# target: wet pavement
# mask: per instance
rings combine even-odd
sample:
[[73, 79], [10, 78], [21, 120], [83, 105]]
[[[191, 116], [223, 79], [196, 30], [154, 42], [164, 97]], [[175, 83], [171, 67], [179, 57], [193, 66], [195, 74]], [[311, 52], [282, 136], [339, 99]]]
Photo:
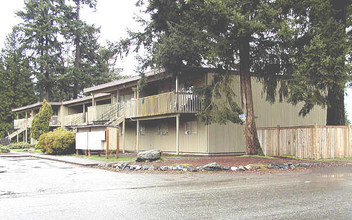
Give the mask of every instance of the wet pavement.
[[209, 173], [158, 174], [152, 173], [120, 173], [74, 165], [53, 161], [27, 157], [1, 157], [0, 162], [0, 170], [4, 171], [0, 176], [0, 219], [7, 219], [177, 219], [326, 219], [352, 219], [352, 166], [319, 168], [311, 172], [286, 172], [271, 174]]

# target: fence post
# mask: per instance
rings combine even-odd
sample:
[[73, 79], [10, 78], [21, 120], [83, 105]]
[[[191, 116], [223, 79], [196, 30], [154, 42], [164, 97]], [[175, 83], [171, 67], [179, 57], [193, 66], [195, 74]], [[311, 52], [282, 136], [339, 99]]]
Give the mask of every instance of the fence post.
[[314, 136], [313, 141], [315, 153], [315, 159], [320, 159], [320, 153], [318, 139], [318, 127], [316, 123], [314, 125], [314, 133], [313, 131]]
[[277, 148], [278, 146], [277, 151], [277, 155], [280, 156], [280, 125], [277, 125]]

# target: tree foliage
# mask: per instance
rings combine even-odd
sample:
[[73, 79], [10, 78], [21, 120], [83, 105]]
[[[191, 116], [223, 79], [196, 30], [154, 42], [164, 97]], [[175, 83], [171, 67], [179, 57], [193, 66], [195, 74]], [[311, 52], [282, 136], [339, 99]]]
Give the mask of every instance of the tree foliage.
[[0, 104], [0, 137], [4, 137], [7, 133], [12, 131], [13, 127], [13, 121], [16, 116], [12, 111], [13, 108], [21, 107], [21, 106], [33, 103], [37, 100], [34, 90], [34, 85], [31, 79], [31, 69], [29, 65], [29, 62], [24, 53], [25, 53], [18, 40], [18, 33], [15, 28], [12, 33], [8, 35], [5, 47], [2, 51], [0, 57]]
[[44, 98], [42, 106], [37, 114], [34, 116], [31, 127], [31, 137], [35, 139], [36, 140], [38, 140], [41, 135], [45, 133], [49, 132], [50, 127], [49, 126], [50, 120], [53, 114], [53, 111], [51, 106]]
[[82, 92], [83, 88], [102, 83], [116, 79], [118, 72], [113, 68], [116, 53], [111, 45], [101, 46], [98, 42], [98, 37], [100, 30], [93, 25], [88, 24], [80, 18], [80, 8], [86, 6], [96, 8], [96, 0], [43, 0], [39, 1], [35, 0], [29, 0], [25, 2], [25, 8], [16, 14], [23, 20], [17, 27], [21, 33], [21, 41], [31, 66], [36, 88], [41, 97], [51, 101], [60, 101], [75, 98]]
[[282, 1], [281, 7], [287, 19], [287, 30], [289, 30], [285, 40], [291, 58], [290, 63], [291, 64], [289, 73], [290, 77], [289, 94], [289, 100], [294, 104], [300, 102], [304, 102], [304, 106], [300, 112], [301, 115], [306, 115], [316, 104], [327, 108], [327, 125], [341, 125], [345, 124], [344, 111], [344, 89], [346, 84], [350, 79], [350, 58], [351, 44], [346, 30], [350, 29], [350, 22], [345, 22], [351, 19], [351, 1], [347, 0], [306, 0], [300, 1], [296, 0]]

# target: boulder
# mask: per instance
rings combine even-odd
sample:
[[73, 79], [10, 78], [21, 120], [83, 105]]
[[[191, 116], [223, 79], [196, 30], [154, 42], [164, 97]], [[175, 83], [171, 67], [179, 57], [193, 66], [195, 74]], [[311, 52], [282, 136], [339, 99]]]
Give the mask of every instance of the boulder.
[[219, 165], [215, 162], [207, 164], [203, 166], [202, 165], [202, 169], [209, 171], [215, 171], [222, 170], [221, 166]]
[[136, 161], [139, 162], [150, 161], [154, 161], [159, 159], [161, 158], [161, 154], [160, 150], [149, 150], [147, 151], [140, 152], [137, 154]]

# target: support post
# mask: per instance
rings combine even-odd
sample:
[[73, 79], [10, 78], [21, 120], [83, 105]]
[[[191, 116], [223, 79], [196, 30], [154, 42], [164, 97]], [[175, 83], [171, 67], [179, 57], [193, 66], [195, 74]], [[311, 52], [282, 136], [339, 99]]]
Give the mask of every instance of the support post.
[[122, 129], [122, 141], [123, 153], [125, 153], [125, 119], [123, 120]]
[[136, 138], [137, 138], [136, 141], [136, 151], [138, 154], [139, 150], [139, 132], [140, 134], [139, 130], [140, 122], [141, 121], [137, 120], [137, 127], [136, 125], [137, 129], [137, 133]]
[[179, 120], [180, 116], [179, 113], [176, 117], [176, 154], [179, 155]]
[[96, 106], [95, 96], [93, 92], [92, 97], [92, 106]]
[[109, 137], [109, 129], [110, 128], [106, 127], [106, 159], [110, 158], [109, 157], [109, 146], [110, 142]]
[[278, 146], [277, 151], [278, 156], [280, 156], [280, 152], [281, 154], [280, 149], [280, 143], [281, 145], [280, 140], [280, 125], [277, 125], [277, 148]]
[[26, 120], [25, 127], [26, 128], [25, 131], [25, 142], [28, 143], [28, 114], [29, 113], [25, 112], [25, 116]]
[[348, 125], [348, 134], [347, 149], [347, 157], [351, 157], [350, 153], [351, 155], [351, 150], [350, 150], [352, 145], [351, 142], [351, 125]]
[[117, 134], [116, 139], [116, 158], [119, 158], [119, 128], [116, 129], [117, 133], [116, 136]]
[[79, 153], [79, 150], [77, 148], [76, 150], [76, 154], [78, 157]]
[[82, 107], [83, 109], [82, 108], [83, 116], [83, 121], [85, 124], [86, 120], [86, 106], [84, 103]]
[[176, 111], [177, 113], [179, 109], [177, 108], [179, 108], [178, 99], [179, 95], [178, 97], [178, 93], [179, 87], [178, 89], [179, 85], [179, 80], [177, 74], [176, 77], [175, 84], [176, 82], [175, 88], [176, 102]]

